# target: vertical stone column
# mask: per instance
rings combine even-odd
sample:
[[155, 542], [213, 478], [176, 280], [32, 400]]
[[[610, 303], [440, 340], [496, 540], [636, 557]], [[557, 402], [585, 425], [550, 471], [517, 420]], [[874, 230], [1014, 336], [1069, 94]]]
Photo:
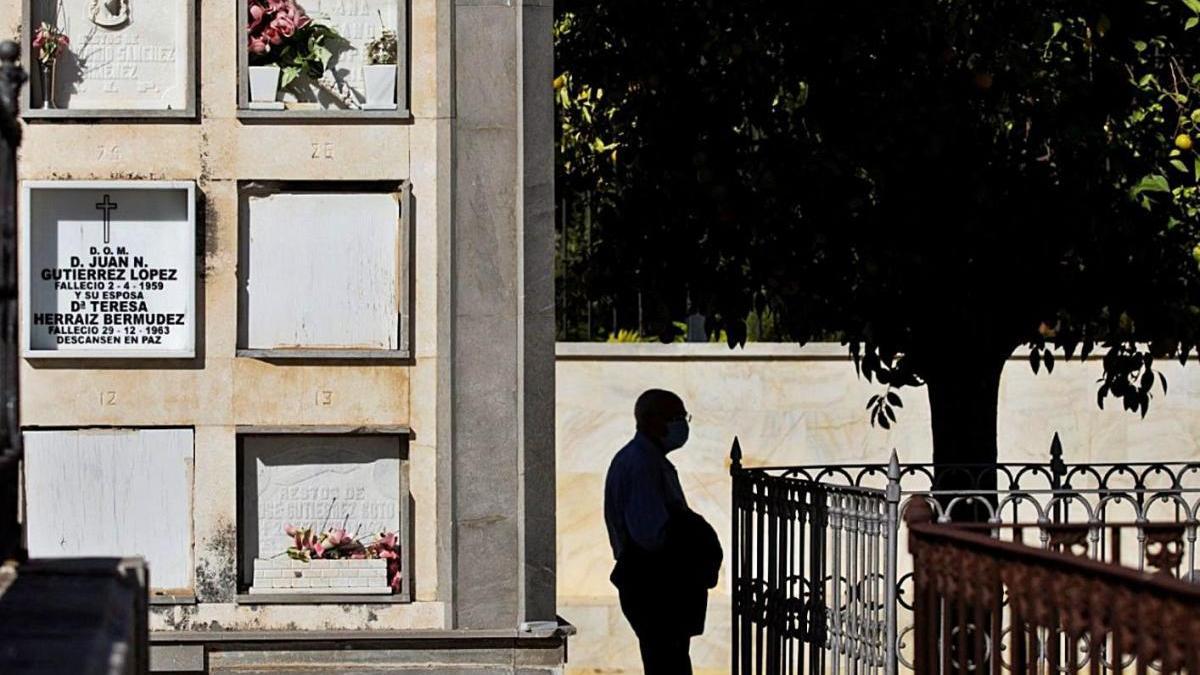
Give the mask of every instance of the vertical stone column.
[[452, 454], [450, 482], [442, 487], [451, 491], [453, 592], [452, 619], [455, 627], [510, 629], [527, 620], [555, 619], [554, 382], [553, 71], [552, 0], [454, 0], [453, 38], [453, 166], [450, 439], [438, 445]]

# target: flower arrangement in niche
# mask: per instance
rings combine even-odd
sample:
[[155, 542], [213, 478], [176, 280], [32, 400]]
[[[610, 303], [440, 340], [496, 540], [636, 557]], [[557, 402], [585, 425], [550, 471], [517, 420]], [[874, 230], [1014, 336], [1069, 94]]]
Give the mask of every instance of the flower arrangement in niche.
[[[396, 32], [383, 25], [380, 35], [370, 40], [367, 45], [367, 57], [369, 65], [396, 65], [398, 55], [398, 40]], [[379, 21], [383, 24], [382, 14]]]
[[43, 66], [52, 63], [69, 48], [70, 42], [69, 37], [56, 27], [44, 21], [35, 31], [32, 42], [32, 47], [37, 53], [37, 59]]
[[294, 0], [248, 0], [247, 40], [251, 66], [277, 66], [281, 68], [281, 86], [286, 87], [302, 75], [318, 81], [328, 68], [333, 53], [330, 48], [331, 43], [344, 40], [334, 28], [316, 21]]
[[41, 80], [43, 108], [54, 108], [56, 63], [59, 57], [66, 52], [70, 45], [69, 37], [57, 27], [43, 21], [34, 32], [31, 44], [41, 68]]
[[351, 534], [344, 528], [332, 528], [319, 533], [312, 528], [298, 528], [290, 525], [285, 528], [285, 533], [293, 539], [293, 545], [287, 549], [287, 554], [291, 559], [307, 562], [314, 560], [379, 559], [387, 559], [387, 579], [394, 593], [399, 591], [401, 582], [400, 553], [397, 534], [393, 532], [383, 532], [373, 535], [374, 539], [364, 545], [363, 539]]
[[399, 45], [396, 31], [387, 27], [380, 12], [381, 32], [366, 44], [366, 63], [363, 67], [363, 76], [365, 88], [365, 108], [371, 110], [395, 109], [396, 103], [398, 56]]

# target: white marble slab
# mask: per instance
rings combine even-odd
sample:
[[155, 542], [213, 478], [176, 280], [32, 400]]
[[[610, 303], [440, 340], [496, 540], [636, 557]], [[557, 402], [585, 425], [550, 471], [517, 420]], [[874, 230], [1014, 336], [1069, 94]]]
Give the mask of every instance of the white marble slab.
[[194, 435], [191, 429], [151, 429], [143, 430], [82, 430], [25, 432], [25, 478], [28, 548], [34, 558], [143, 556], [149, 563], [154, 589], [188, 589], [192, 587], [192, 504]]
[[195, 351], [195, 200], [193, 183], [120, 181], [37, 181], [24, 183], [22, 221], [24, 352], [27, 357], [191, 358]]
[[385, 193], [337, 193], [315, 194], [284, 193], [249, 197], [243, 273], [243, 317], [245, 332], [243, 347], [250, 349], [369, 349], [395, 350], [400, 348], [400, 209], [396, 195]]
[[[106, 7], [108, 3], [91, 0], [33, 0], [31, 29], [44, 21], [57, 25], [71, 40], [70, 48], [57, 62], [54, 92], [57, 108], [91, 110], [183, 110], [188, 107], [191, 17], [194, 6], [192, 0], [117, 0], [118, 12], [113, 16]], [[44, 96], [35, 65], [32, 81], [35, 107], [40, 107]]]

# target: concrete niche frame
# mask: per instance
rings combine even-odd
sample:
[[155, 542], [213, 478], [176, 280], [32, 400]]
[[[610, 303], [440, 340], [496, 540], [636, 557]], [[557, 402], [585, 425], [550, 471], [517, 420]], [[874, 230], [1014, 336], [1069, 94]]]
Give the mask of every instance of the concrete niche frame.
[[[22, 92], [22, 117], [29, 121], [78, 119], [103, 120], [125, 119], [188, 120], [197, 116], [197, 0], [121, 0], [118, 15], [92, 16], [92, 0], [22, 0], [22, 62], [29, 65], [30, 83]], [[54, 81], [56, 107], [46, 107], [42, 70], [31, 44], [33, 34], [43, 21], [60, 28], [71, 38], [68, 50], [56, 61]]]
[[314, 100], [286, 100], [286, 106], [280, 109], [252, 106], [250, 102], [249, 57], [247, 46], [248, 7], [246, 0], [234, 0], [237, 4], [238, 22], [235, 45], [238, 62], [237, 117], [244, 120], [328, 120], [340, 122], [363, 121], [407, 121], [411, 119], [408, 97], [409, 25], [410, 0], [360, 0], [352, 5], [359, 11], [352, 15], [331, 15], [334, 10], [345, 5], [334, 0], [298, 0], [298, 4], [316, 20], [328, 22], [336, 28], [350, 29], [346, 37], [351, 44], [350, 48], [335, 54], [331, 67], [337, 81], [350, 85], [350, 93], [361, 104], [365, 93], [358, 78], [361, 64], [366, 62], [365, 48], [370, 36], [368, 32], [381, 25], [380, 15], [396, 17], [394, 23], [387, 21], [387, 28], [395, 31], [397, 38], [395, 109], [369, 109], [342, 107], [327, 92], [316, 94]]

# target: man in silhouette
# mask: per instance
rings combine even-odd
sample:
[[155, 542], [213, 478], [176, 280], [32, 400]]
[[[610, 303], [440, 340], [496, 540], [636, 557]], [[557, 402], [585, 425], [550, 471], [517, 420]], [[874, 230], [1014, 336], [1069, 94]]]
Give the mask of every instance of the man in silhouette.
[[700, 516], [689, 509], [675, 468], [666, 455], [682, 447], [688, 440], [690, 418], [680, 397], [669, 391], [653, 389], [642, 394], [635, 403], [636, 436], [616, 454], [610, 466], [605, 485], [605, 519], [616, 564], [610, 578], [619, 591], [621, 608], [638, 637], [645, 675], [690, 675], [692, 671], [689, 653], [690, 638], [703, 633], [708, 590], [716, 585], [722, 554], [715, 532]]

